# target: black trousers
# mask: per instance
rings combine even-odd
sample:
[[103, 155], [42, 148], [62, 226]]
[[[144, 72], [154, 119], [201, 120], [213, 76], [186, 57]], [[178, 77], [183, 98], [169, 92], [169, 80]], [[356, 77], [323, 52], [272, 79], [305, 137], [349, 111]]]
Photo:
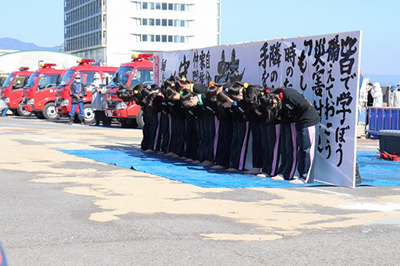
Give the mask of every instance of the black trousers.
[[229, 167], [230, 152], [231, 148], [232, 138], [233, 132], [232, 121], [230, 120], [220, 120], [219, 123], [217, 148], [215, 162], [218, 165], [226, 167]]
[[169, 134], [169, 116], [167, 113], [161, 112], [161, 114], [159, 122], [159, 128], [157, 146], [157, 151], [161, 151], [165, 153], [168, 153], [168, 145], [170, 137]]
[[148, 115], [148, 124], [149, 122], [148, 132], [149, 136], [148, 141], [148, 149], [150, 149], [154, 150], [156, 146], [155, 145], [157, 128], [158, 126], [158, 120], [157, 113], [153, 113], [155, 114]]
[[145, 109], [147, 108], [143, 108], [143, 115], [144, 125], [142, 129], [142, 133], [143, 135], [141, 143], [141, 148], [142, 150], [146, 150], [150, 148], [150, 123], [147, 110]]
[[209, 161], [213, 161], [215, 160], [214, 155], [214, 150], [215, 130], [215, 116], [211, 115], [205, 115], [203, 121], [205, 135], [204, 146], [204, 156], [205, 160]]
[[95, 121], [96, 125], [99, 125], [101, 121], [102, 122], [104, 126], [105, 124], [105, 114], [103, 110], [95, 110], [94, 113], [95, 117]]
[[252, 138], [252, 160], [253, 168], [262, 168], [263, 166], [263, 143], [261, 130], [261, 126], [260, 122], [256, 121], [258, 122], [250, 122], [250, 127]]
[[198, 140], [197, 152], [199, 161], [202, 162], [205, 160], [205, 143], [206, 135], [204, 123], [204, 116], [199, 116], [195, 118], [195, 126], [197, 134]]
[[234, 123], [233, 124], [233, 131], [231, 147], [230, 162], [230, 168], [238, 169], [239, 170], [243, 170], [245, 165], [245, 161], [247, 152], [247, 147], [249, 132], [249, 122], [236, 122]]
[[188, 115], [185, 120], [185, 148], [184, 156], [193, 160], [198, 160], [198, 155], [197, 151], [198, 147], [198, 136], [196, 128], [196, 121], [194, 116], [192, 115]]
[[172, 125], [171, 129], [172, 129], [171, 135], [171, 139], [169, 147], [170, 152], [172, 152], [180, 156], [184, 156], [185, 133], [185, 122], [184, 118], [172, 115], [171, 118]]
[[262, 172], [266, 173], [273, 176], [277, 174], [277, 168], [279, 165], [280, 156], [279, 149], [279, 137], [280, 131], [277, 131], [277, 127], [281, 125], [273, 125], [265, 123], [261, 123], [262, 150], [263, 148], [263, 161]]
[[281, 143], [280, 148], [281, 160], [279, 168], [278, 173], [282, 174], [285, 179], [288, 180], [292, 179], [294, 175], [296, 170], [297, 158], [297, 134], [294, 121], [291, 123], [281, 123], [280, 138]]

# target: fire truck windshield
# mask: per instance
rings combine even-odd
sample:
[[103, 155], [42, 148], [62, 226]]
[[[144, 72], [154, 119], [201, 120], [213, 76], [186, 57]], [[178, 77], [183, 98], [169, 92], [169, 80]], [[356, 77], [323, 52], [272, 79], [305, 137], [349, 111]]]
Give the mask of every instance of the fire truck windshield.
[[[119, 68], [118, 69], [115, 73], [113, 77], [113, 80], [110, 82], [109, 87], [118, 87], [120, 84], [125, 85], [126, 85], [133, 70], [133, 67], [124, 66]], [[117, 72], [120, 76], [120, 81], [117, 85], [114, 81], [114, 78]]]
[[35, 81], [40, 74], [40, 73], [35, 72], [35, 73], [32, 74], [28, 80], [27, 84], [23, 87], [25, 88], [29, 88], [33, 86], [35, 82]]
[[3, 88], [7, 88], [9, 86], [15, 75], [14, 74], [10, 74], [4, 82], [2, 86]]
[[63, 77], [62, 78], [61, 83], [57, 86], [60, 87], [64, 87], [68, 85], [72, 78], [75, 72], [76, 71], [71, 69], [66, 72], [65, 73]]
[[41, 90], [47, 88], [56, 86], [56, 82], [57, 80], [58, 74], [41, 74], [36, 72], [34, 73], [33, 73], [29, 79], [27, 85], [23, 88], [29, 88], [35, 85], [35, 82], [39, 79], [37, 85], [38, 83], [38, 89]]
[[58, 74], [41, 74], [40, 77], [38, 86], [39, 90], [46, 89], [44, 88], [54, 87], [56, 86], [57, 78], [60, 75]]

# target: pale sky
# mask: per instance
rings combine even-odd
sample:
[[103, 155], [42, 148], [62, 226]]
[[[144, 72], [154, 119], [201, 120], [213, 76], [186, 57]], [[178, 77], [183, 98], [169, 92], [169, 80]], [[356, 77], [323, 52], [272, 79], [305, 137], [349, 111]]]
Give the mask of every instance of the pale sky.
[[[319, 35], [360, 30], [362, 31], [361, 60], [361, 68], [364, 73], [400, 75], [400, 67], [396, 66], [400, 59], [400, 54], [398, 50], [400, 38], [400, 25], [398, 12], [400, 12], [400, 1], [388, 0], [339, 0], [331, 1], [309, 0], [289, 0], [281, 1], [259, 0], [222, 0], [221, 44], [229, 44], [254, 41], [271, 40], [275, 38]], [[0, 24], [3, 28], [0, 32], [0, 37], [8, 37], [35, 44], [39, 46], [52, 47], [63, 43], [63, 0], [15, 0], [11, 1], [0, 0], [1, 6]]]

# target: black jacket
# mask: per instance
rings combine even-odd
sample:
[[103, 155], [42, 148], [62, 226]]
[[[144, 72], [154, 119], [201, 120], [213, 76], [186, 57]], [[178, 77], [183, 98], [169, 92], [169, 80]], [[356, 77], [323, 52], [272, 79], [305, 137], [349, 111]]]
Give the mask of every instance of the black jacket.
[[304, 128], [316, 125], [320, 122], [320, 117], [317, 111], [307, 99], [298, 91], [294, 89], [290, 88], [285, 88], [283, 91], [282, 107], [295, 122], [297, 128]]
[[243, 99], [242, 101], [235, 101], [229, 110], [232, 112], [232, 122], [235, 123], [240, 123], [245, 122], [249, 119], [247, 119], [246, 108], [246, 104]]
[[83, 96], [87, 96], [85, 87], [83, 83], [79, 83], [80, 85], [80, 89], [81, 97], [78, 96], [77, 86], [76, 86], [75, 82], [73, 82], [70, 87], [71, 104], [72, 103], [76, 103], [83, 102]]

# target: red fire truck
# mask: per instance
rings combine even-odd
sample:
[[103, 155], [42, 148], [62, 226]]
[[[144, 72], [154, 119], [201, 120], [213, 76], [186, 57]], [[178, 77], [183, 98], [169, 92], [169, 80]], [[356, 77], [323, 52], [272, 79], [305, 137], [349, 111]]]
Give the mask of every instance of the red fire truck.
[[57, 82], [65, 72], [67, 70], [59, 69], [55, 69], [56, 64], [42, 63], [41, 68], [35, 71], [30, 77], [27, 83], [24, 87], [23, 94], [23, 100], [21, 104], [26, 111], [32, 112], [39, 118], [54, 119], [59, 118], [55, 107], [56, 94], [55, 96]]
[[138, 84], [153, 84], [153, 67], [152, 54], [133, 54], [131, 62], [121, 64], [121, 65], [115, 73], [112, 82], [108, 85], [107, 96], [106, 94], [108, 107], [106, 111], [106, 116], [116, 118], [121, 124], [121, 126], [125, 128], [130, 127], [134, 128], [139, 127], [143, 127], [143, 117], [141, 107], [134, 102], [130, 103], [126, 103], [117, 97], [116, 92], [120, 84], [128, 86], [134, 86]]
[[14, 71], [10, 74], [9, 74], [7, 78], [4, 82], [1, 89], [1, 99], [8, 105], [10, 110], [16, 115], [25, 116], [31, 115], [31, 112], [24, 110], [20, 104], [22, 100], [23, 88], [26, 85], [29, 78], [33, 72], [29, 71], [29, 67], [20, 67], [18, 71]]
[[[56, 107], [57, 113], [61, 116], [68, 116], [71, 109], [70, 87], [74, 79], [75, 75], [79, 74], [81, 77], [81, 81], [86, 88], [87, 92], [87, 96], [83, 98], [84, 104], [85, 118], [85, 122], [90, 123], [95, 122], [94, 117], [94, 113], [91, 108], [91, 100], [92, 94], [88, 91], [88, 87], [93, 83], [95, 73], [99, 73], [102, 78], [106, 76], [112, 77], [116, 71], [118, 67], [99, 66], [95, 66], [91, 64], [96, 61], [92, 59], [78, 59], [77, 61], [78, 65], [70, 68], [66, 71], [56, 89]], [[78, 107], [76, 111], [78, 113]]]

